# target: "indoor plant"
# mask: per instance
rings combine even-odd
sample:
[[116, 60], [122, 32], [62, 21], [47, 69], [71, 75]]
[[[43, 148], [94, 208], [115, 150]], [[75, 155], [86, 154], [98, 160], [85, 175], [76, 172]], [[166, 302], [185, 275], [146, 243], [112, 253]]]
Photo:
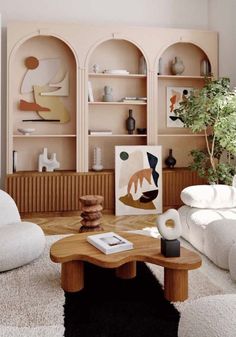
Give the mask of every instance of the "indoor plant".
[[194, 133], [203, 132], [205, 136], [206, 146], [206, 150], [192, 150], [191, 154], [193, 158], [193, 162], [190, 166], [191, 169], [197, 171], [200, 177], [205, 177], [209, 183], [219, 183], [232, 184], [232, 178], [236, 171], [232, 161], [236, 152], [236, 91], [230, 90], [230, 81], [227, 77], [217, 80], [206, 78], [204, 87], [200, 89], [194, 89], [187, 98], [181, 102], [179, 108], [175, 109], [175, 113], [184, 124], [184, 126], [190, 128]]

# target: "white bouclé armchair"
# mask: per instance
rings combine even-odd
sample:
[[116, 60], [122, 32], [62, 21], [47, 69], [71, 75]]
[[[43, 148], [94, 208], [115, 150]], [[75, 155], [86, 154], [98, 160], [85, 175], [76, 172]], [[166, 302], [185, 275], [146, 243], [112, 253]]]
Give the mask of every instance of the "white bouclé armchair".
[[36, 224], [29, 222], [22, 222], [16, 205], [13, 199], [4, 191], [0, 190], [0, 272], [6, 271], [15, 268], [19, 267], [32, 261], [40, 256], [44, 249], [45, 245], [45, 236], [41, 228]]

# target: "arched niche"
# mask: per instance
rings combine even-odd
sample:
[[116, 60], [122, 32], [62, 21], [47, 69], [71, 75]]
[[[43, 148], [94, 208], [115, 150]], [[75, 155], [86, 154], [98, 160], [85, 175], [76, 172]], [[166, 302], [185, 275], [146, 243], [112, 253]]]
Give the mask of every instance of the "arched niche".
[[[59, 97], [62, 99], [70, 114], [70, 121], [67, 123], [54, 125], [54, 133], [75, 133], [75, 127], [76, 95], [76, 62], [75, 57], [69, 46], [59, 39], [52, 36], [35, 36], [22, 43], [15, 52], [12, 60], [11, 61], [11, 76], [10, 80], [11, 86], [11, 91], [13, 95], [13, 109], [14, 121], [13, 132], [15, 132], [21, 120], [32, 115], [32, 118], [37, 118], [37, 113], [32, 112], [32, 113], [19, 111], [17, 102], [21, 99], [32, 101], [33, 99], [33, 93], [23, 94], [21, 92], [21, 85], [27, 70], [25, 63], [26, 58], [33, 56], [39, 60], [52, 59], [60, 59], [60, 66], [59, 70], [49, 83], [56, 83], [63, 79], [67, 71], [69, 74], [69, 95], [64, 97]], [[52, 125], [49, 123], [39, 124], [38, 122], [37, 127], [38, 131], [46, 134], [51, 132]]]
[[[42, 147], [47, 147], [49, 153], [55, 152], [60, 163], [60, 169], [65, 170], [76, 170], [76, 164], [76, 87], [77, 61], [73, 51], [67, 44], [58, 37], [45, 35], [38, 35], [32, 37], [17, 45], [10, 55], [9, 64], [9, 115], [11, 119], [13, 141], [12, 146], [18, 153], [18, 170], [37, 170], [38, 154], [42, 152]], [[25, 111], [20, 108], [20, 100], [31, 102], [35, 102], [34, 92], [27, 92], [22, 93], [21, 88], [22, 82], [28, 70], [26, 64], [27, 57], [34, 57], [40, 61], [43, 60], [55, 59], [59, 60], [59, 65], [55, 73], [45, 85], [58, 83], [64, 79], [68, 72], [69, 78], [69, 90], [68, 95], [64, 96], [60, 95], [55, 97], [62, 102], [68, 112], [69, 119], [66, 123], [52, 122], [23, 122], [23, 120], [30, 119], [41, 119], [36, 111]], [[25, 138], [21, 136], [18, 130], [20, 128], [34, 128], [35, 130], [30, 137]], [[53, 91], [58, 88], [52, 86], [49, 90]], [[32, 84], [38, 85], [37, 82]]]
[[127, 40], [121, 39], [111, 39], [103, 42], [98, 45], [93, 52], [90, 57], [89, 64], [89, 71], [92, 72], [94, 64], [98, 64], [101, 72], [107, 69], [124, 69], [130, 72], [130, 74], [139, 74], [139, 65], [140, 57], [143, 55], [140, 49], [133, 43]]
[[[109, 130], [113, 133], [111, 138], [105, 137], [89, 137], [89, 168], [91, 168], [93, 161], [93, 150], [95, 146], [99, 146], [102, 150], [102, 161], [104, 168], [109, 169], [114, 168], [114, 149], [115, 145], [147, 145], [147, 140], [146, 135], [137, 136], [137, 129], [134, 135], [127, 136], [126, 121], [129, 109], [132, 109], [136, 124], [136, 128], [147, 128], [147, 107], [146, 102], [143, 104], [126, 104], [121, 101], [126, 97], [147, 97], [147, 75], [140, 73], [140, 61], [144, 59], [143, 53], [139, 47], [132, 42], [124, 39], [111, 39], [102, 42], [95, 46], [88, 59], [88, 76], [91, 83], [95, 103], [90, 105], [88, 110], [88, 130]], [[106, 102], [103, 105], [104, 87], [107, 86], [112, 87], [113, 102]], [[103, 72], [107, 70], [126, 70], [128, 74], [115, 75]], [[97, 65], [97, 69], [98, 73], [94, 73], [94, 65]]]
[[202, 60], [206, 60], [210, 63], [208, 57], [204, 51], [198, 46], [192, 43], [180, 42], [171, 45], [165, 49], [161, 56], [159, 60], [161, 59], [160, 65], [160, 69], [157, 71], [162, 75], [172, 75], [171, 68], [171, 64], [176, 56], [181, 58], [185, 67], [184, 72], [180, 75], [191, 76], [200, 76], [201, 72], [200, 69]]

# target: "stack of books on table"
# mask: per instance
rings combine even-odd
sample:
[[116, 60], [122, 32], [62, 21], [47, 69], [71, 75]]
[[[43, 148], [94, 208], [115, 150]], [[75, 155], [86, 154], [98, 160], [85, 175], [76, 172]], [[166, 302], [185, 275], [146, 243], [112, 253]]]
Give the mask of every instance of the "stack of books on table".
[[89, 135], [111, 135], [112, 133], [112, 131], [110, 130], [89, 130]]
[[101, 251], [106, 254], [116, 253], [119, 252], [133, 249], [133, 243], [127, 240], [114, 232], [108, 232], [106, 233], [91, 235], [87, 237], [87, 241]]
[[127, 96], [129, 97], [125, 97], [120, 100], [123, 102], [132, 103], [136, 103], [140, 102], [141, 103], [145, 102], [146, 104], [147, 100], [147, 97], [141, 97]]

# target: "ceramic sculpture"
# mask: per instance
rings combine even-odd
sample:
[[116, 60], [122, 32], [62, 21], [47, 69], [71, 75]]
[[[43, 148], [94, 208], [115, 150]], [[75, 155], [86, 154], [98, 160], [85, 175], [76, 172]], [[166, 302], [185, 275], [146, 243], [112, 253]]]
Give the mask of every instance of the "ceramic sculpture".
[[48, 157], [47, 148], [43, 148], [43, 154], [42, 152], [39, 156], [38, 171], [41, 172], [42, 172], [44, 167], [47, 172], [52, 172], [56, 169], [60, 167], [60, 163], [56, 160], [56, 153], [52, 153], [50, 160]]
[[[177, 210], [173, 209], [169, 209], [164, 213], [158, 216], [157, 221], [157, 226], [160, 233], [162, 237], [161, 240], [161, 253], [166, 257], [179, 257], [180, 255], [180, 243], [177, 239], [180, 237], [182, 230], [179, 214]], [[165, 223], [169, 220], [172, 220], [174, 224], [173, 226], [168, 225]]]

